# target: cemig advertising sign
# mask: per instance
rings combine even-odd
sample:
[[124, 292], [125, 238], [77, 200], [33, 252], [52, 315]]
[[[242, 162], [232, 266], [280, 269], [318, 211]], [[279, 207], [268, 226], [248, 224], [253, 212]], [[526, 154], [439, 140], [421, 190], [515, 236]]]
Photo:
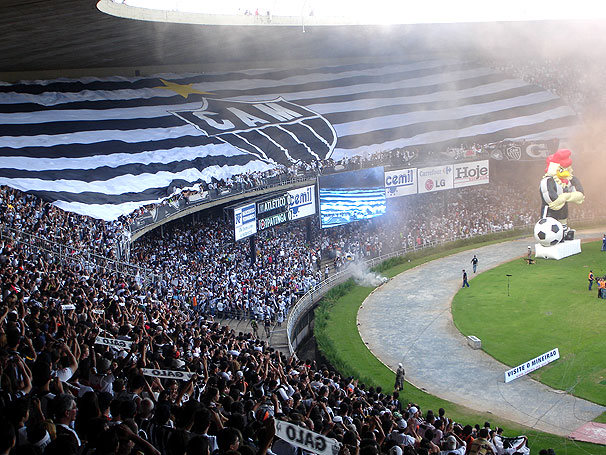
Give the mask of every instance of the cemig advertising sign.
[[464, 187], [485, 184], [489, 184], [489, 160], [483, 160], [481, 161], [477, 161], [454, 164], [454, 173], [453, 182], [454, 188]]
[[235, 240], [237, 241], [253, 235], [257, 232], [256, 213], [256, 205], [254, 202], [234, 209], [234, 220]]
[[453, 188], [453, 165], [445, 165], [443, 166], [439, 166], [420, 168], [417, 170], [418, 178], [418, 193], [425, 193], [439, 191]]
[[385, 181], [386, 197], [388, 198], [409, 195], [417, 193], [417, 168], [405, 169], [385, 172]]
[[293, 190], [287, 191], [290, 216], [290, 220], [295, 220], [311, 216], [316, 214], [315, 188], [313, 185]]

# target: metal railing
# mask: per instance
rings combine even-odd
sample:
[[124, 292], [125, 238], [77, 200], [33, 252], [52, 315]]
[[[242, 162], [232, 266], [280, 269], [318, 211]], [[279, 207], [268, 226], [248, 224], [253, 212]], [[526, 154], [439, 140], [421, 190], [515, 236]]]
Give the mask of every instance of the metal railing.
[[159, 277], [149, 269], [126, 262], [110, 258], [85, 250], [80, 249], [53, 241], [41, 236], [35, 235], [22, 230], [10, 227], [4, 224], [0, 224], [0, 241], [6, 241], [7, 240], [16, 245], [20, 244], [37, 251], [47, 253], [63, 264], [69, 264], [73, 265], [78, 264], [93, 270], [120, 274], [135, 278], [141, 282], [145, 286], [157, 281]]
[[[201, 193], [206, 192], [208, 196], [191, 202], [185, 197], [176, 199], [175, 204], [156, 204], [153, 208], [154, 217], [151, 215], [152, 211], [145, 211], [136, 217], [129, 225], [129, 231], [133, 236], [144, 229], [147, 229], [155, 225], [159, 225], [167, 218], [172, 217], [180, 212], [186, 213], [190, 213], [191, 209], [198, 206], [202, 211], [205, 204], [240, 195], [254, 196], [256, 193], [274, 188], [305, 183], [311, 184], [315, 182], [318, 173], [306, 173], [296, 177], [284, 178], [281, 176], [272, 177], [267, 179], [262, 183], [258, 185], [250, 187], [240, 183], [237, 183], [232, 187], [228, 189], [216, 189], [201, 191]], [[185, 204], [182, 203], [183, 199], [187, 201]], [[149, 222], [145, 222], [144, 219], [149, 219]]]

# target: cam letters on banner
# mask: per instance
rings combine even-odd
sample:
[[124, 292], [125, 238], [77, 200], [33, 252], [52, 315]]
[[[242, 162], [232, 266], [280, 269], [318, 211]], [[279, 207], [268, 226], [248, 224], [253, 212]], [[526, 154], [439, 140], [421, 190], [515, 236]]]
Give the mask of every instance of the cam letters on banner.
[[187, 381], [191, 379], [191, 377], [196, 373], [190, 372], [186, 372], [169, 370], [155, 369], [145, 369], [145, 368], [141, 370], [143, 375], [161, 378], [168, 378]]
[[340, 449], [340, 445], [337, 441], [306, 429], [281, 420], [275, 420], [275, 424], [276, 436], [286, 441], [295, 446], [320, 455], [337, 455]]

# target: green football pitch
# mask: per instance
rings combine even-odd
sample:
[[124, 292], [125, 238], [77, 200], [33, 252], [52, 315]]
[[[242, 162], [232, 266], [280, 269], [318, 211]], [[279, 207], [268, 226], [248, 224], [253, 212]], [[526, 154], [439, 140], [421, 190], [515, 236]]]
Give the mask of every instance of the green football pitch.
[[591, 291], [588, 290], [587, 275], [591, 269], [596, 277], [606, 275], [606, 252], [600, 252], [601, 242], [582, 244], [582, 253], [559, 261], [538, 259], [536, 265], [527, 265], [520, 259], [507, 263], [478, 275], [471, 282], [471, 287], [455, 296], [452, 306], [453, 319], [458, 329], [465, 335], [475, 335], [482, 340], [482, 349], [501, 362], [514, 367], [555, 348], [559, 348], [561, 358], [530, 374], [533, 378], [554, 388], [567, 391], [575, 395], [606, 406], [606, 299], [597, 299], [597, 287], [595, 283]]

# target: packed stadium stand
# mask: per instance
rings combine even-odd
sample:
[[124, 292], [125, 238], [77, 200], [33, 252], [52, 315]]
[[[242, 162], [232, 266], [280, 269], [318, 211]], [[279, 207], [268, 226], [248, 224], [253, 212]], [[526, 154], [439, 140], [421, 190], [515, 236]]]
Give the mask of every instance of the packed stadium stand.
[[[324, 75], [332, 71], [348, 73], [346, 84], [375, 83], [386, 91], [406, 79], [434, 77], [434, 72], [402, 75], [388, 63], [366, 64], [366, 51], [379, 43], [371, 28], [355, 38], [362, 50], [353, 58], [341, 37], [321, 29], [309, 40], [292, 30], [268, 31], [200, 29], [188, 25], [140, 23], [101, 15], [91, 1], [71, 0], [60, 2], [7, 2], [0, 27], [17, 23], [1, 46], [0, 73], [7, 82], [0, 85], [0, 347], [0, 454], [57, 455], [127, 454], [170, 455], [294, 455], [305, 453], [359, 455], [530, 453], [526, 438], [508, 434], [487, 422], [453, 421], [447, 409], [426, 410], [423, 403], [408, 403], [404, 391], [375, 388], [343, 375], [319, 360], [298, 358], [286, 334], [288, 316], [303, 296], [320, 289], [355, 262], [401, 254], [457, 240], [533, 225], [537, 209], [527, 202], [536, 195], [521, 183], [541, 166], [553, 132], [566, 132], [596, 99], [576, 77], [552, 78], [553, 62], [529, 67], [511, 62], [426, 63], [477, 82], [437, 81], [457, 93], [484, 84], [497, 84], [483, 94], [466, 92], [470, 98], [508, 91], [470, 104], [502, 101], [521, 112], [463, 121], [454, 136], [429, 137], [411, 145], [399, 142], [406, 133], [399, 117], [409, 111], [389, 104], [338, 106], [359, 99]], [[476, 161], [492, 162], [490, 183], [392, 199], [386, 215], [325, 230], [316, 216], [261, 230], [252, 242], [234, 241], [234, 206], [314, 184], [318, 177], [381, 166], [390, 170]], [[289, 57], [288, 64], [311, 57], [327, 35], [336, 47], [324, 52], [313, 71], [299, 66], [297, 76], [314, 80], [278, 84], [307, 103], [280, 105], [282, 115], [305, 114], [319, 144], [314, 150], [297, 151], [310, 155], [325, 147], [326, 157], [291, 159], [289, 152], [267, 141], [261, 157], [234, 138], [212, 141], [198, 132], [155, 138], [141, 128], [142, 117], [128, 113], [168, 98], [154, 128], [185, 128], [171, 110], [190, 96], [209, 95], [191, 84], [216, 83], [211, 91], [231, 97], [274, 94], [254, 76], [287, 79], [259, 62]], [[176, 171], [165, 182], [111, 179], [166, 172], [172, 161], [155, 157], [135, 163], [113, 155], [146, 153], [132, 144], [180, 140], [151, 151], [180, 148]], [[185, 157], [185, 148], [215, 147], [226, 162], [217, 164], [223, 171], [204, 173], [212, 164]], [[288, 442], [274, 422], [278, 419], [311, 439]], [[574, 214], [578, 220], [603, 216], [603, 207], [587, 204]], [[419, 134], [427, 134], [439, 119], [418, 118]], [[314, 92], [328, 87], [340, 92], [327, 102]], [[505, 134], [483, 126], [508, 120]], [[105, 140], [89, 139], [104, 126], [112, 131]], [[364, 109], [380, 111], [381, 134], [373, 119]], [[541, 159], [533, 162], [530, 147], [543, 146]], [[325, 62], [331, 52], [339, 61], [338, 71]], [[332, 122], [326, 130], [314, 123], [325, 115]], [[28, 22], [41, 24], [36, 37]], [[420, 46], [421, 37], [405, 47]], [[403, 98], [427, 95], [407, 92]], [[190, 137], [206, 141], [186, 144]], [[106, 104], [119, 98], [120, 106]], [[410, 36], [407, 27], [398, 36]]]

